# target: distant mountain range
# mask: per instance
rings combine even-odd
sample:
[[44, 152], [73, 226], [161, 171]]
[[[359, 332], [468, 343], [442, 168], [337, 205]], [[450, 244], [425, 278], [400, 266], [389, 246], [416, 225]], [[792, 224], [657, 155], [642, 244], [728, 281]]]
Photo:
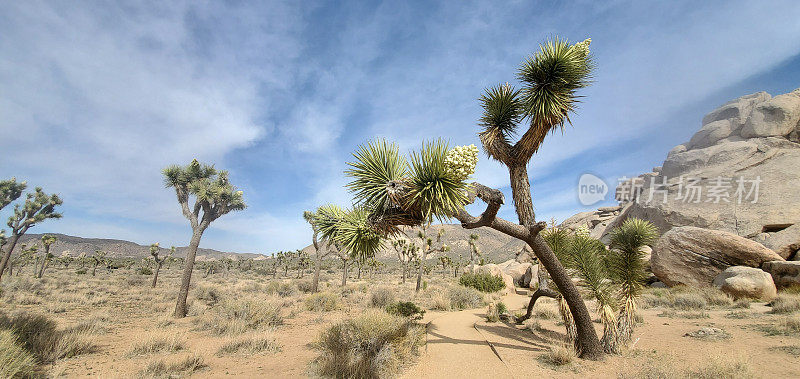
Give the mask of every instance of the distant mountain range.
[[[58, 257], [64, 251], [70, 251], [74, 257], [82, 253], [92, 255], [97, 249], [106, 252], [108, 257], [126, 257], [141, 258], [150, 256], [149, 247], [129, 241], [113, 239], [87, 238], [54, 233], [46, 233], [56, 236], [57, 240], [51, 247], [51, 252]], [[234, 259], [243, 259], [265, 257], [260, 254], [246, 253], [224, 252], [212, 249], [199, 248], [197, 254], [197, 260], [211, 260], [226, 257]], [[17, 253], [23, 244], [29, 245], [40, 242], [42, 234], [24, 234], [15, 248]], [[176, 247], [175, 257], [185, 257], [188, 247]], [[160, 254], [165, 255], [169, 253], [169, 246], [161, 246]]]

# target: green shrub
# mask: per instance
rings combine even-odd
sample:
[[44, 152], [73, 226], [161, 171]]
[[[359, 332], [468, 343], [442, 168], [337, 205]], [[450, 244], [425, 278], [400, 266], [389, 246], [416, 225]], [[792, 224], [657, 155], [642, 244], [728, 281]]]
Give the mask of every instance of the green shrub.
[[143, 266], [138, 268], [137, 273], [141, 275], [152, 275], [153, 273], [152, 269], [148, 268], [150, 267], [145, 267]]
[[84, 275], [88, 272], [87, 271], [85, 268], [82, 268], [75, 271], [75, 274], [80, 275]]
[[484, 303], [483, 294], [475, 288], [459, 286], [454, 286], [449, 290], [451, 308], [460, 310], [481, 307]]
[[319, 376], [342, 378], [379, 378], [396, 376], [401, 365], [417, 355], [420, 347], [424, 344], [424, 329], [405, 318], [393, 315], [380, 310], [367, 310], [366, 312], [352, 319], [343, 321], [332, 326], [322, 332], [314, 346], [321, 354], [313, 361], [313, 368]]
[[339, 297], [335, 294], [328, 292], [322, 292], [309, 295], [305, 301], [306, 308], [311, 311], [331, 311], [337, 309]]
[[32, 354], [21, 346], [16, 335], [9, 330], [0, 330], [0, 377], [7, 378], [23, 378], [36, 377], [36, 371], [37, 369], [36, 360]]
[[501, 277], [492, 275], [488, 273], [465, 273], [460, 277], [459, 282], [462, 286], [474, 288], [482, 292], [486, 292], [487, 293], [499, 291], [505, 288], [505, 283]]
[[389, 288], [385, 287], [379, 287], [371, 292], [370, 299], [370, 304], [374, 307], [383, 308], [391, 304], [395, 301], [395, 295], [393, 290]]
[[412, 302], [398, 302], [389, 305], [385, 308], [387, 312], [393, 315], [404, 317], [411, 317], [415, 319], [421, 319], [424, 315], [425, 311]]
[[496, 304], [497, 308], [499, 314], [504, 314], [508, 312], [508, 309], [506, 305], [501, 301]]

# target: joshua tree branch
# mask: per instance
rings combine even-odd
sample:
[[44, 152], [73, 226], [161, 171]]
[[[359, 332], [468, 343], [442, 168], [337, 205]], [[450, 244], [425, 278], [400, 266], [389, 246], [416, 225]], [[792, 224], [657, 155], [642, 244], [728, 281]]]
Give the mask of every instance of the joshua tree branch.
[[486, 226], [508, 235], [525, 241], [532, 240], [542, 230], [547, 226], [544, 222], [536, 223], [529, 228], [525, 226], [513, 223], [507, 220], [497, 217], [497, 213], [500, 207], [504, 202], [504, 197], [501, 191], [493, 189], [474, 181], [468, 194], [468, 204], [473, 203], [476, 197], [485, 202], [487, 206], [486, 210], [481, 214], [480, 218], [470, 215], [466, 210], [462, 209], [454, 217], [462, 222], [462, 227], [466, 229], [471, 229]]

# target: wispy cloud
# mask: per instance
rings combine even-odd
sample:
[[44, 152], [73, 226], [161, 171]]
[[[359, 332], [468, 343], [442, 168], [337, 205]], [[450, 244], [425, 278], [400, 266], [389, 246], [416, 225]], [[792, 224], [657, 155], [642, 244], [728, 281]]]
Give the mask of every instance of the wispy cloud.
[[[202, 245], [225, 250], [268, 251], [303, 247], [310, 234], [301, 212], [327, 202], [347, 204], [351, 196], [343, 189], [345, 164], [356, 145], [377, 136], [397, 141], [405, 151], [419, 147], [421, 140], [442, 137], [455, 144], [478, 144], [476, 120], [481, 112], [476, 99], [485, 87], [514, 79], [515, 68], [546, 37], [557, 34], [577, 41], [592, 36], [597, 65], [595, 84], [584, 92], [584, 103], [563, 135], [554, 133], [531, 164], [537, 208], [541, 217], [561, 217], [582, 209], [566, 192], [582, 172], [624, 173], [659, 164], [670, 145], [688, 138], [700, 123], [675, 125], [663, 124], [687, 106], [753, 75], [765, 73], [800, 50], [800, 4], [789, 0], [765, 6], [756, 2], [580, 3], [545, 6], [523, 2], [490, 3], [477, 1], [441, 3], [273, 3], [257, 5], [156, 3], [137, 5], [92, 5], [33, 2], [8, 3], [0, 6], [0, 124], [1, 176], [19, 176], [65, 196], [66, 218], [46, 226], [85, 235], [107, 235], [185, 243], [185, 226], [171, 192], [163, 188], [159, 171], [166, 164], [184, 162], [196, 157], [231, 170], [233, 181], [243, 188], [250, 209], [217, 221]], [[482, 158], [475, 177], [486, 184], [504, 189], [510, 199], [507, 170], [498, 164]], [[651, 149], [620, 149], [619, 143], [652, 136]], [[579, 158], [604, 147], [616, 153], [595, 161]], [[99, 225], [123, 217], [125, 231]], [[515, 218], [509, 204], [502, 215]]]

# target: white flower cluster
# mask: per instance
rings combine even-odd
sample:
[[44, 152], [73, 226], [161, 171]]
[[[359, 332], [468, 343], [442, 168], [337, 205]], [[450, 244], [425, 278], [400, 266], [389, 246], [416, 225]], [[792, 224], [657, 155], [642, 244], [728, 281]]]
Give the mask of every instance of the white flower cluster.
[[591, 43], [591, 38], [587, 38], [587, 39], [581, 42], [577, 43], [572, 48], [577, 49], [582, 51], [584, 56], [588, 55], [589, 53], [589, 46]]
[[582, 225], [577, 228], [576, 227], [575, 234], [578, 236], [585, 237], [589, 237], [590, 233], [590, 232], [589, 228], [585, 225]]
[[462, 181], [466, 179], [475, 172], [475, 168], [478, 160], [478, 148], [473, 144], [466, 146], [457, 146], [447, 152], [445, 163], [447, 166], [449, 171], [451, 171], [457, 179]]

